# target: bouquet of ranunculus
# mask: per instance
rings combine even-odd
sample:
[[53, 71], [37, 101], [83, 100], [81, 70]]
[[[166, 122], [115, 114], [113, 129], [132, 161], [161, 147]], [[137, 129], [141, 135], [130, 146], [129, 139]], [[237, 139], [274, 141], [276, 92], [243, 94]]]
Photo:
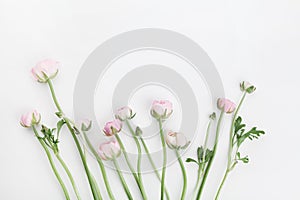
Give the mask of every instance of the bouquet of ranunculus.
[[[57, 75], [60, 63], [50, 59], [39, 62], [32, 70], [32, 75], [38, 82], [48, 84], [52, 98], [56, 108], [57, 123], [55, 127], [48, 127], [41, 123], [41, 115], [36, 109], [21, 116], [21, 125], [27, 128], [31, 128], [46, 154], [52, 169], [64, 193], [66, 199], [70, 199], [69, 192], [60, 174], [61, 172], [56, 168], [56, 163], [60, 163], [70, 182], [78, 200], [82, 198], [79, 192], [71, 172], [66, 163], [62, 158], [59, 146], [60, 138], [59, 136], [63, 126], [67, 127], [75, 143], [83, 165], [93, 199], [98, 200], [103, 199], [102, 193], [106, 192], [111, 200], [116, 200], [115, 195], [111, 187], [111, 183], [108, 179], [104, 162], [111, 162], [115, 169], [126, 195], [123, 199], [148, 199], [148, 193], [145, 189], [141, 168], [142, 160], [142, 153], [146, 154], [150, 164], [153, 169], [153, 175], [156, 176], [160, 184], [160, 190], [156, 192], [159, 193], [161, 200], [168, 199], [187, 199], [186, 194], [188, 185], [187, 174], [185, 168], [185, 164], [190, 163], [194, 163], [198, 170], [196, 183], [188, 183], [194, 188], [193, 192], [192, 199], [200, 199], [208, 176], [216, 154], [219, 141], [219, 137], [223, 118], [228, 114], [232, 117], [230, 126], [229, 139], [228, 160], [224, 176], [216, 193], [215, 199], [219, 198], [220, 192], [229, 174], [235, 167], [239, 163], [249, 163], [248, 156], [243, 156], [240, 152], [240, 148], [245, 141], [250, 140], [257, 139], [265, 132], [255, 127], [248, 129], [239, 115], [239, 111], [247, 95], [252, 93], [257, 89], [248, 82], [241, 82], [240, 87], [243, 96], [236, 107], [235, 103], [225, 98], [218, 99], [215, 111], [209, 116], [207, 128], [203, 145], [199, 145], [196, 151], [196, 158], [188, 158], [184, 164], [180, 155], [180, 151], [188, 147], [190, 143], [183, 133], [170, 130], [164, 130], [163, 125], [173, 113], [173, 107], [171, 102], [167, 100], [157, 100], [153, 101], [150, 111], [153, 118], [157, 121], [162, 149], [162, 154], [163, 161], [161, 170], [157, 170], [157, 165], [149, 151], [147, 144], [143, 138], [143, 130], [139, 127], [134, 127], [130, 121], [136, 116], [132, 109], [126, 105], [115, 112], [115, 118], [105, 124], [103, 131], [107, 141], [98, 145], [98, 148], [95, 149], [87, 135], [92, 126], [92, 121], [84, 119], [76, 123], [65, 114], [58, 101], [53, 87], [52, 80]], [[171, 197], [165, 180], [167, 171], [167, 147], [172, 150], [177, 157], [181, 170], [183, 183], [180, 196], [176, 197]], [[132, 135], [137, 151], [137, 160], [135, 164], [131, 161], [121, 136], [123, 126], [126, 126]], [[85, 148], [89, 148], [99, 166], [104, 182], [105, 188], [100, 188], [89, 166], [85, 152]], [[129, 169], [140, 194], [139, 196], [134, 195], [128, 186], [120, 167], [118, 159], [121, 155], [125, 157], [125, 162]], [[212, 149], [208, 149], [208, 141], [212, 134], [214, 138], [214, 144]], [[213, 135], [211, 128], [216, 123], [216, 130]], [[83, 142], [78, 138], [83, 137]], [[54, 162], [55, 158], [59, 162]], [[151, 190], [151, 194], [156, 191]]]

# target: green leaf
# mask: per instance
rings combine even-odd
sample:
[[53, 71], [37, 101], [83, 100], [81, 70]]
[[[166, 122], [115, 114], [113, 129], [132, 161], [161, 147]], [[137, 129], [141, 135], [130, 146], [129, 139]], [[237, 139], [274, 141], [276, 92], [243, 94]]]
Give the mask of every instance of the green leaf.
[[58, 118], [62, 118], [63, 114], [64, 113], [57, 111], [59, 112], [55, 112], [55, 114], [56, 114]]
[[244, 124], [242, 124], [242, 119], [240, 116], [235, 120], [234, 127], [234, 132], [237, 136], [238, 135], [244, 132], [245, 129], [244, 129], [246, 125]]
[[238, 147], [244, 142], [247, 138], [251, 140], [256, 139], [257, 139], [263, 134], [265, 134], [265, 132], [261, 130], [257, 130], [257, 129], [258, 128], [254, 127], [250, 130], [246, 132], [245, 133], [245, 129], [246, 125], [242, 123], [242, 119], [240, 116], [235, 120], [234, 127], [234, 135], [233, 140], [235, 140]]
[[247, 138], [251, 140], [256, 139], [258, 139], [260, 135], [261, 136], [263, 134], [265, 134], [265, 132], [261, 130], [257, 130], [256, 126], [255, 128], [254, 126], [252, 129], [245, 133], [242, 133], [242, 135], [238, 136], [237, 141], [237, 146], [239, 147]]
[[202, 146], [200, 147], [198, 147], [197, 151], [198, 163], [204, 163], [208, 162], [211, 158], [213, 154], [213, 151], [212, 151], [208, 149], [205, 150], [205, 157], [204, 161], [203, 158], [204, 150]]
[[193, 162], [199, 165], [199, 163], [195, 160], [191, 158], [187, 158], [186, 161], [187, 162]]
[[57, 133], [58, 135], [60, 131], [64, 124], [66, 123], [64, 119], [63, 119], [57, 122]]
[[249, 163], [249, 159], [248, 156], [242, 157], [241, 158], [240, 152], [237, 152], [237, 159], [238, 161], [242, 161], [244, 163]]

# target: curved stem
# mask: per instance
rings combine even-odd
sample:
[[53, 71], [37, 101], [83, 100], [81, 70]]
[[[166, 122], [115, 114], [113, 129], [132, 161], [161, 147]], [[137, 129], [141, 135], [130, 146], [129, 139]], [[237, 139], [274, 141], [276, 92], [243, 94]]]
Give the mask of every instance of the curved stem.
[[129, 200], [133, 200], [133, 198], [127, 185], [122, 173], [118, 164], [117, 160], [115, 158], [112, 160], [117, 170], [118, 175], [119, 175], [120, 180], [123, 186], [125, 192]]
[[217, 193], [215, 197], [215, 200], [217, 200], [219, 197], [221, 190], [228, 175], [230, 171], [228, 170], [226, 170], [226, 172], [218, 189]]
[[107, 177], [106, 171], [103, 163], [101, 158], [100, 158], [98, 154], [92, 145], [90, 141], [87, 136], [85, 131], [82, 131], [83, 133], [84, 138], [93, 154], [96, 158], [102, 174], [104, 180], [105, 186], [107, 190], [109, 196], [111, 200], [115, 200], [115, 198], [113, 194], [109, 183]]
[[[71, 123], [68, 118], [64, 117], [63, 117], [70, 132], [72, 136], [77, 148], [83, 164], [88, 180], [94, 199], [97, 200], [101, 199], [97, 194], [96, 188], [95, 188], [96, 186], [93, 180], [92, 179], [91, 174], [88, 167], [87, 162], [85, 157], [78, 139], [72, 127]], [[54, 91], [52, 83], [50, 79], [49, 78], [47, 82], [50, 89], [51, 95], [56, 107], [61, 114], [63, 114], [63, 112], [59, 104]]]
[[55, 105], [59, 112], [63, 113], [62, 109], [61, 108], [59, 103], [58, 102], [57, 98], [55, 94], [54, 88], [51, 80], [49, 78], [47, 82], [50, 89], [50, 90], [52, 97], [53, 100]]
[[140, 180], [135, 171], [133, 167], [130, 162], [128, 155], [126, 151], [123, 143], [121, 139], [118, 134], [115, 134], [115, 136], [120, 146], [122, 151], [124, 154], [125, 159], [128, 166], [138, 186], [142, 196], [144, 200], [147, 200], [147, 197], [143, 186], [140, 181]]
[[[154, 162], [147, 146], [143, 138], [141, 137], [139, 138], [141, 142], [146, 153], [152, 167], [156, 175], [156, 176], [161, 183], [161, 177]], [[170, 200], [170, 197], [166, 187], [165, 185], [164, 190], [165, 194], [167, 199]]]
[[95, 193], [97, 199], [102, 200], [103, 200], [102, 195], [101, 197], [101, 193], [96, 181], [95, 177], [91, 174], [90, 177], [91, 175], [92, 185], [93, 189]]
[[34, 132], [37, 138], [45, 151], [50, 164], [53, 171], [63, 191], [65, 196], [66, 200], [70, 200], [70, 197], [67, 190], [65, 185], [58, 172], [53, 161], [50, 151], [49, 152], [48, 148], [42, 139], [40, 138], [36, 129], [35, 126], [32, 126]]
[[78, 189], [76, 185], [73, 177], [65, 162], [63, 160], [59, 154], [60, 153], [55, 153], [55, 155], [64, 169], [67, 174], [72, 185], [74, 191], [78, 200], [82, 199], [81, 198], [79, 194]]
[[195, 199], [197, 195], [198, 190], [200, 186], [200, 182], [203, 174], [203, 172], [205, 168], [205, 161], [204, 163], [205, 159], [207, 146], [209, 135], [210, 129], [212, 120], [210, 120], [207, 127], [206, 132], [204, 144], [203, 149], [204, 150], [203, 153], [202, 161], [204, 161], [199, 165], [198, 172], [198, 173], [196, 185], [194, 191], [192, 200], [193, 199]]
[[240, 101], [236, 110], [235, 111], [233, 116], [231, 125], [230, 130], [229, 145], [228, 156], [227, 169], [229, 169], [231, 165], [232, 159], [233, 144], [234, 124], [237, 117], [239, 111], [244, 100], [246, 96], [247, 92], [244, 92], [244, 93]]
[[133, 137], [137, 147], [138, 153], [137, 168], [138, 177], [139, 177], [141, 184], [144, 184], [142, 183], [141, 168], [141, 159], [142, 157], [141, 146], [134, 131], [131, 126], [128, 120], [125, 120], [125, 122], [129, 129]]
[[206, 131], [205, 140], [203, 148], [203, 155], [202, 160], [205, 161], [206, 151], [207, 150], [207, 146], [209, 135], [211, 123], [211, 120], [210, 120]]
[[220, 114], [220, 115], [217, 126], [215, 142], [213, 150], [213, 153], [211, 158], [208, 163], [205, 171], [203, 177], [199, 190], [197, 196], [197, 200], [200, 199], [201, 195], [203, 191], [204, 186], [206, 182], [206, 180], [208, 176], [211, 166], [215, 156], [217, 149], [219, 137], [220, 129], [221, 124], [224, 113], [224, 111], [223, 110]]
[[163, 160], [162, 177], [161, 184], [160, 199], [163, 200], [164, 198], [164, 192], [165, 182], [166, 168], [167, 158], [166, 145], [164, 135], [162, 124], [162, 120], [160, 119], [158, 120], [159, 124], [160, 134], [162, 147], [163, 149]]
[[[229, 172], [235, 167], [236, 163], [232, 164], [232, 154], [234, 143], [233, 144], [234, 136], [234, 124], [237, 117], [239, 111], [244, 100], [246, 96], [247, 92], [245, 91], [243, 94], [241, 99], [237, 107], [237, 108], [234, 113], [232, 120], [230, 129], [229, 144], [228, 156], [227, 167], [226, 171], [223, 178], [222, 179], [221, 183], [218, 189], [215, 199], [216, 200], [218, 199], [222, 188], [225, 182]], [[238, 151], [238, 150], [239, 149], [235, 150]]]
[[181, 196], [181, 200], [184, 200], [185, 198], [187, 186], [187, 177], [185, 168], [179, 153], [178, 150], [175, 150], [176, 154], [177, 157], [182, 171], [183, 179], [184, 183], [183, 181], [183, 187]]

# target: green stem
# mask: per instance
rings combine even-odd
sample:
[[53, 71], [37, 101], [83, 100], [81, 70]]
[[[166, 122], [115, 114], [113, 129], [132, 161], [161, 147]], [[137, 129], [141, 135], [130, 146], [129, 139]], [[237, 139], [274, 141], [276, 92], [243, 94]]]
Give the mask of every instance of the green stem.
[[182, 171], [183, 179], [184, 183], [183, 181], [183, 187], [181, 196], [181, 200], [184, 200], [185, 198], [187, 186], [187, 177], [185, 168], [179, 153], [178, 150], [175, 150], [176, 154], [177, 157]]
[[228, 170], [226, 170], [226, 172], [218, 189], [217, 193], [215, 197], [215, 200], [217, 200], [219, 197], [221, 190], [228, 175], [230, 171]]
[[125, 192], [129, 200], [133, 200], [133, 198], [127, 185], [122, 173], [118, 164], [117, 160], [115, 158], [112, 160], [117, 170], [118, 175], [119, 175], [120, 180], [123, 186]]
[[93, 154], [96, 158], [102, 174], [104, 180], [105, 186], [107, 190], [109, 196], [111, 200], [115, 200], [115, 198], [113, 194], [109, 183], [107, 177], [106, 171], [103, 163], [101, 158], [100, 158], [98, 154], [92, 145], [90, 141], [87, 136], [85, 131], [82, 131], [83, 133], [84, 138]]
[[141, 168], [141, 159], [142, 157], [141, 146], [135, 133], [128, 120], [125, 120], [125, 122], [129, 129], [133, 137], [137, 147], [138, 153], [137, 168], [138, 177], [139, 177], [141, 184], [144, 184], [142, 183]]
[[[235, 111], [233, 116], [231, 125], [230, 129], [229, 144], [228, 156], [227, 167], [226, 171], [223, 177], [220, 185], [217, 192], [215, 199], [216, 200], [218, 199], [222, 188], [224, 184], [229, 172], [235, 167], [236, 163], [232, 163], [232, 154], [234, 143], [233, 144], [234, 134], [234, 124], [238, 115], [238, 113], [244, 100], [246, 96], [247, 92], [245, 91], [243, 94], [241, 99]], [[236, 152], [239, 150], [237, 148]], [[236, 158], [236, 154], [235, 155], [235, 160]]]
[[210, 120], [206, 131], [205, 140], [203, 148], [203, 155], [202, 160], [205, 161], [206, 152], [207, 148], [207, 146], [209, 135], [211, 123], [211, 120]]
[[58, 172], [53, 161], [50, 151], [49, 152], [48, 148], [44, 142], [43, 139], [40, 138], [38, 132], [35, 127], [36, 126], [32, 126], [34, 132], [40, 143], [45, 151], [47, 156], [52, 169], [62, 189], [64, 193], [66, 200], [70, 200], [70, 197], [67, 190], [65, 185]]
[[204, 168], [205, 170], [205, 158], [207, 146], [209, 135], [211, 125], [211, 121], [213, 120], [210, 120], [207, 127], [206, 132], [204, 144], [203, 149], [204, 150], [202, 160], [204, 161], [199, 165], [198, 172], [198, 173], [196, 185], [194, 191], [192, 200], [193, 198], [194, 200], [197, 195], [198, 190], [200, 186], [200, 182], [203, 174]]
[[62, 115], [63, 113], [63, 112], [61, 108], [59, 103], [58, 102], [57, 98], [55, 94], [54, 88], [51, 80], [49, 78], [47, 82], [48, 83], [48, 87], [49, 86], [53, 101], [54, 101], [55, 105], [59, 112], [61, 112]]
[[81, 198], [79, 194], [78, 190], [73, 177], [65, 162], [63, 160], [59, 154], [60, 153], [55, 153], [56, 158], [57, 158], [67, 174], [72, 185], [74, 191], [78, 200], [82, 199]]
[[[93, 180], [87, 164], [87, 162], [78, 139], [70, 122], [68, 118], [64, 117], [63, 117], [70, 132], [72, 136], [77, 148], [83, 164], [88, 180], [94, 199], [97, 200], [102, 199], [98, 197], [96, 189], [97, 189], [95, 184]], [[52, 83], [50, 79], [49, 78], [47, 82], [52, 96], [52, 98], [59, 112], [63, 115], [63, 112], [59, 104], [54, 91]]]
[[224, 111], [222, 111], [219, 118], [217, 126], [215, 142], [213, 150], [213, 153], [211, 158], [208, 163], [205, 171], [203, 177], [199, 190], [197, 196], [196, 200], [200, 199], [201, 195], [203, 191], [204, 186], [206, 182], [206, 180], [208, 176], [210, 169], [212, 165], [212, 163], [214, 159], [217, 149], [219, 137], [220, 129], [221, 124], [224, 113]]
[[91, 174], [90, 176], [91, 176], [93, 190], [95, 191], [96, 198], [100, 200], [103, 200], [103, 198], [102, 198], [100, 190], [96, 181], [95, 177]]
[[162, 200], [164, 200], [164, 190], [165, 184], [166, 168], [167, 158], [166, 145], [164, 135], [162, 124], [162, 120], [160, 119], [158, 119], [160, 132], [161, 142], [163, 150], [163, 160], [162, 177], [161, 183], [160, 198]]
[[[144, 149], [146, 153], [152, 167], [154, 171], [156, 176], [161, 183], [161, 177], [154, 162], [147, 146], [143, 138], [141, 137], [139, 138], [142, 143]], [[170, 200], [170, 197], [166, 187], [165, 185], [164, 190], [165, 194], [167, 199]]]
[[232, 160], [233, 143], [234, 125], [235, 121], [237, 117], [239, 111], [244, 100], [246, 96], [247, 92], [244, 92], [244, 93], [240, 101], [236, 110], [235, 111], [233, 116], [231, 125], [230, 130], [229, 145], [228, 156], [227, 169], [229, 169], [232, 163], [231, 164]]
[[138, 186], [142, 196], [144, 200], [147, 200], [147, 198], [143, 185], [141, 183], [139, 178], [130, 162], [128, 155], [126, 151], [123, 143], [121, 139], [118, 134], [115, 134], [115, 136], [120, 146], [122, 151], [124, 154], [125, 159], [128, 166]]

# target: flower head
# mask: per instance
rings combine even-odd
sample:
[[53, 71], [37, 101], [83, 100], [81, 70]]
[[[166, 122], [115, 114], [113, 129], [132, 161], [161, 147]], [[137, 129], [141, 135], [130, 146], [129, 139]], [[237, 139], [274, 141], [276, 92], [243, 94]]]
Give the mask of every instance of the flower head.
[[115, 140], [110, 141], [106, 142], [105, 142], [100, 145], [99, 148], [99, 156], [104, 160], [111, 160], [117, 157], [121, 154], [121, 151], [119, 143]]
[[136, 137], [137, 136], [141, 136], [143, 133], [142, 129], [138, 126], [137, 125], [135, 132]]
[[24, 127], [28, 128], [39, 123], [41, 119], [41, 117], [40, 113], [39, 113], [35, 110], [32, 111], [22, 115], [20, 120], [20, 124]]
[[246, 81], [242, 81], [244, 82], [240, 83], [240, 87], [241, 91], [246, 92], [249, 94], [253, 93], [256, 89], [256, 87], [250, 83]]
[[59, 66], [60, 68], [60, 63], [57, 61], [50, 59], [46, 59], [37, 63], [35, 67], [32, 68], [31, 72], [34, 78], [39, 82], [44, 83], [48, 81], [50, 79], [52, 79], [57, 75], [58, 71]]
[[130, 107], [126, 106], [120, 108], [116, 111], [115, 116], [116, 118], [122, 121], [129, 120], [127, 119], [132, 119], [135, 115]]
[[166, 136], [166, 142], [169, 148], [174, 149], [185, 149], [190, 143], [184, 135], [184, 134], [171, 131], [169, 131]]
[[122, 123], [119, 119], [115, 119], [115, 120], [108, 122], [106, 124], [103, 130], [104, 134], [107, 136], [111, 136], [115, 134], [120, 132], [122, 128]]
[[151, 111], [150, 111], [152, 116], [157, 119], [166, 119], [172, 114], [173, 110], [173, 106], [171, 102], [167, 100], [159, 100], [161, 101], [155, 100], [152, 104]]
[[234, 112], [234, 111], [236, 107], [235, 103], [234, 103], [228, 99], [224, 98], [219, 98], [217, 104], [219, 109], [226, 113], [229, 113], [227, 114]]

